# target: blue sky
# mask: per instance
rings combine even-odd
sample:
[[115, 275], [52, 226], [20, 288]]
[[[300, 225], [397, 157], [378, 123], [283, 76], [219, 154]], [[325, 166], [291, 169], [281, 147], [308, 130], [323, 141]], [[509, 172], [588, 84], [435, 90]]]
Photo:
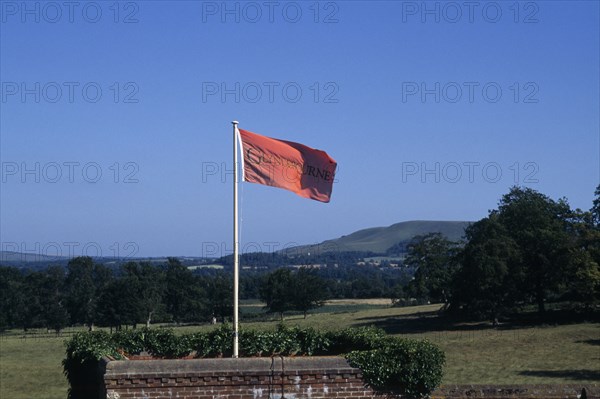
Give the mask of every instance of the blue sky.
[[54, 255], [155, 256], [171, 255], [220, 256], [232, 251], [232, 120], [239, 120], [240, 128], [326, 150], [340, 165], [330, 204], [300, 198], [287, 191], [251, 184], [241, 184], [242, 249], [266, 251], [338, 237], [359, 229], [411, 220], [479, 220], [514, 183], [536, 189], [553, 198], [567, 197], [572, 207], [589, 209], [600, 177], [599, 74], [599, 3], [594, 1], [480, 2], [344, 1], [322, 2], [102, 1], [78, 3], [1, 1], [0, 6], [0, 117], [2, 174], [0, 224], [2, 249]]

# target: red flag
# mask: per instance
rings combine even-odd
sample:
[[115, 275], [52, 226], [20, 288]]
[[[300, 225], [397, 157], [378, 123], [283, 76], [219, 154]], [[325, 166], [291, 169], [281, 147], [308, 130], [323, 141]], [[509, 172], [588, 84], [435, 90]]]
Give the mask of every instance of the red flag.
[[327, 153], [298, 143], [276, 139], [260, 135], [244, 130], [238, 129], [242, 145], [243, 180], [249, 182], [282, 188], [293, 192], [302, 197], [308, 198], [323, 202], [329, 202], [337, 164]]

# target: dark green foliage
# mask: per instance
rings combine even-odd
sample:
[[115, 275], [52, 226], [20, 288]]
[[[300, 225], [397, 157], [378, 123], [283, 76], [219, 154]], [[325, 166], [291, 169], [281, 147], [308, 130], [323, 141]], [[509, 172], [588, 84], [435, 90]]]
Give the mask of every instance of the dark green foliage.
[[233, 280], [232, 276], [222, 273], [218, 273], [217, 275], [207, 281], [208, 305], [208, 310], [210, 315], [225, 322], [227, 318], [232, 316], [233, 312]]
[[270, 355], [269, 348], [270, 338], [269, 333], [264, 331], [240, 329], [239, 341], [240, 357], [251, 357], [255, 356], [257, 357]]
[[522, 293], [528, 293], [531, 301], [538, 305], [538, 309], [541, 314], [545, 312], [545, 301], [554, 293], [560, 291], [564, 276], [564, 272], [569, 260], [569, 236], [567, 230], [567, 218], [571, 211], [565, 200], [555, 201], [546, 196], [531, 189], [515, 187], [501, 199], [497, 212], [499, 221], [518, 245], [520, 256], [519, 272], [512, 281], [520, 288]]
[[146, 347], [145, 333], [147, 329], [141, 328], [143, 329], [127, 330], [121, 330], [116, 332], [112, 334], [111, 339], [115, 346], [116, 347], [121, 349], [125, 354], [130, 355], [137, 355], [144, 351]]
[[266, 304], [267, 309], [269, 313], [278, 313], [283, 321], [283, 312], [295, 310], [303, 313], [305, 318], [309, 310], [322, 306], [326, 297], [327, 293], [325, 282], [310, 269], [303, 267], [295, 272], [287, 268], [278, 269], [267, 276], [260, 290], [260, 297]]
[[184, 357], [190, 354], [192, 350], [191, 345], [191, 341], [188, 336], [176, 336], [172, 329], [144, 329], [144, 341], [147, 352], [156, 357], [167, 358], [177, 358]]
[[111, 279], [106, 285], [104, 289], [100, 292], [98, 300], [98, 324], [104, 326], [115, 327], [119, 330], [122, 325], [132, 324], [136, 317], [136, 310], [129, 303], [135, 303], [135, 293], [131, 292], [125, 278], [119, 279]]
[[68, 381], [70, 385], [68, 396], [69, 399], [80, 399], [97, 398], [100, 394], [102, 383], [102, 376], [98, 373], [99, 361], [104, 356], [111, 356], [117, 359], [123, 358], [118, 352], [111, 335], [102, 331], [78, 333], [66, 342], [66, 357], [63, 361], [63, 369]]
[[[46, 327], [59, 330], [66, 325], [106, 326], [118, 330], [127, 325], [134, 326], [141, 323], [148, 325], [155, 322], [207, 322], [213, 316], [225, 322], [233, 313], [233, 279], [230, 273], [212, 271], [208, 274], [192, 273], [176, 259], [170, 258], [166, 265], [153, 265], [143, 262], [129, 262], [116, 269], [109, 268], [86, 257], [79, 257], [71, 260], [64, 270], [56, 266], [39, 271], [29, 272], [10, 267], [0, 267], [0, 292], [2, 299], [0, 306], [0, 329], [20, 327], [25, 329]], [[406, 284], [411, 274], [404, 269], [355, 266], [336, 266], [317, 269], [301, 269], [293, 272], [289, 287], [279, 292], [288, 296], [285, 303], [288, 310], [305, 313], [322, 305], [324, 298], [360, 298], [387, 297], [393, 286]], [[264, 283], [265, 273], [244, 270], [240, 278], [241, 296], [247, 298], [257, 298], [260, 286]]]
[[279, 313], [282, 320], [283, 318], [283, 313], [293, 309], [293, 304], [291, 296], [292, 282], [292, 270], [285, 268], [281, 268], [268, 275], [265, 282], [262, 286], [260, 292], [260, 299], [267, 304], [266, 305], [269, 313]]
[[369, 350], [378, 345], [386, 336], [383, 330], [372, 327], [360, 327], [356, 328], [349, 328], [333, 332], [326, 333], [331, 343], [328, 351], [333, 354], [342, 354], [348, 352], [349, 350], [360, 351]]
[[149, 326], [153, 318], [164, 310], [163, 297], [165, 289], [164, 278], [164, 273], [159, 269], [146, 262], [139, 263], [133, 262], [129, 262], [123, 266], [129, 298], [129, 302], [133, 312], [133, 319], [129, 322], [134, 326], [138, 323], [142, 322]]
[[404, 262], [405, 266], [416, 269], [414, 278], [409, 284], [407, 290], [413, 296], [418, 299], [428, 300], [434, 302], [448, 302], [450, 298], [450, 292], [449, 287], [456, 271], [457, 267], [454, 257], [457, 251], [457, 244], [446, 239], [439, 233], [431, 233], [424, 236], [416, 236], [408, 246], [408, 254]]
[[[384, 331], [371, 328], [348, 329], [332, 332], [322, 333], [311, 328], [287, 327], [280, 324], [274, 331], [241, 330], [239, 339], [241, 356], [304, 355], [336, 355], [345, 354], [353, 366], [361, 368], [368, 383], [378, 390], [399, 392], [407, 395], [418, 396], [426, 395], [441, 382], [444, 360], [444, 353], [429, 342], [385, 337]], [[166, 358], [182, 357], [194, 353], [195, 357], [216, 357], [231, 356], [233, 332], [230, 325], [225, 324], [209, 332], [177, 336], [169, 329], [141, 329], [119, 332], [111, 335], [104, 332], [79, 333], [67, 342], [67, 358], [62, 362], [72, 389], [78, 396], [71, 395], [71, 399], [82, 398], [94, 391], [86, 390], [86, 386], [93, 387], [99, 383], [97, 375], [98, 360], [105, 356], [121, 359], [121, 353], [132, 354], [147, 352], [157, 357]]]
[[325, 282], [310, 269], [302, 267], [295, 274], [292, 279], [292, 290], [287, 294], [292, 296], [293, 309], [302, 312], [305, 319], [309, 310], [323, 306], [327, 294]]
[[592, 216], [592, 223], [596, 228], [600, 228], [600, 183], [596, 188], [594, 194], [595, 196], [592, 207], [590, 210], [590, 212]]
[[25, 308], [25, 304], [26, 298], [24, 294], [25, 279], [22, 273], [14, 268], [10, 268], [0, 267], [0, 331], [15, 325], [19, 325], [22, 318], [22, 312]]
[[303, 328], [295, 327], [293, 331], [299, 347], [302, 354], [310, 356], [331, 353], [330, 349], [332, 341], [330, 337], [326, 334], [321, 333], [313, 328]]
[[66, 302], [72, 324], [93, 324], [95, 317], [96, 302], [97, 298], [93, 275], [94, 263], [91, 257], [77, 257], [70, 260], [67, 267], [67, 275], [65, 283], [66, 287]]
[[468, 227], [466, 233], [468, 241], [460, 255], [461, 268], [453, 281], [454, 305], [461, 304], [466, 312], [477, 318], [493, 320], [505, 315], [509, 311], [515, 308], [523, 296], [519, 292], [515, 284], [511, 284], [512, 277], [517, 277], [521, 272], [517, 267], [520, 261], [520, 256], [517, 243], [511, 238], [506, 229], [498, 220], [497, 215], [493, 214], [488, 218], [483, 219]]
[[193, 275], [191, 271], [181, 264], [179, 260], [175, 258], [168, 258], [168, 262], [166, 267], [165, 278], [166, 287], [163, 300], [167, 312], [176, 323], [207, 319], [206, 302], [207, 292], [200, 284], [197, 277]]
[[117, 358], [122, 358], [121, 357], [117, 350], [117, 346], [114, 338], [116, 337], [104, 331], [95, 331], [93, 332], [80, 332], [75, 334], [71, 339], [67, 340], [65, 344], [66, 346], [67, 360], [71, 360], [77, 362], [82, 362], [85, 360], [99, 360], [104, 356], [109, 356]]
[[317, 331], [311, 328], [301, 328], [297, 327], [289, 328], [281, 324], [273, 331], [240, 330], [240, 348], [242, 356], [260, 356], [283, 355], [311, 355], [328, 353], [330, 340], [328, 336]]
[[207, 338], [208, 346], [205, 350], [205, 357], [230, 357], [233, 352], [233, 330], [231, 326], [227, 324], [223, 324], [218, 328], [208, 333], [207, 334]]
[[41, 299], [42, 313], [44, 316], [44, 324], [47, 329], [52, 329], [58, 334], [65, 327], [69, 325], [69, 314], [64, 304], [65, 300], [64, 287], [64, 269], [59, 266], [53, 266], [48, 268], [42, 276], [41, 283], [37, 288]]
[[600, 232], [594, 222], [594, 212], [599, 202], [597, 198], [590, 212], [571, 210], [565, 198], [556, 201], [534, 190], [528, 188], [512, 187], [510, 192], [502, 197], [497, 210], [490, 211], [489, 216], [472, 225], [467, 231], [467, 243], [458, 256], [460, 268], [452, 282], [452, 310], [480, 318], [496, 319], [528, 305], [536, 305], [541, 318], [545, 318], [546, 302], [567, 300], [578, 302], [589, 308], [600, 300]]
[[398, 393], [411, 397], [418, 398], [425, 397], [442, 382], [443, 368], [445, 361], [444, 353], [434, 345], [426, 341], [421, 341], [395, 338], [378, 341], [376, 348], [369, 350], [351, 352], [346, 356], [352, 366], [360, 368], [364, 374], [366, 381], [378, 391]]

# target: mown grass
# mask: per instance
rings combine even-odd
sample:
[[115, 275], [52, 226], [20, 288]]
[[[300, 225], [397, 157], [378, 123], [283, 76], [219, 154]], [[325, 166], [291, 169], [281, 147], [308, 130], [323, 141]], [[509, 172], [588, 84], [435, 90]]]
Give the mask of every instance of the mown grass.
[[[287, 325], [310, 326], [317, 329], [326, 330], [372, 325], [382, 328], [393, 335], [415, 338], [426, 338], [440, 346], [446, 353], [447, 362], [443, 384], [450, 384], [587, 383], [596, 383], [600, 378], [600, 323], [585, 323], [554, 325], [502, 325], [495, 328], [487, 323], [451, 323], [437, 316], [440, 305], [430, 305], [402, 308], [391, 308], [383, 303], [364, 301], [338, 301], [329, 303], [326, 307], [304, 319], [302, 315], [291, 315], [284, 318]], [[64, 357], [63, 338], [48, 337], [20, 339], [21, 333], [14, 333], [0, 336], [0, 398], [21, 399], [65, 399], [68, 387], [63, 375], [61, 362]], [[248, 328], [271, 329], [279, 323], [276, 316], [266, 316], [264, 321], [243, 322], [242, 327]], [[176, 333], [183, 333], [213, 328], [213, 325], [176, 327]], [[255, 314], [262, 312], [260, 304], [253, 303], [242, 306], [242, 314]]]
[[0, 337], [0, 398], [13, 399], [65, 399], [67, 395], [68, 384], [64, 375], [61, 362], [64, 357], [64, 338], [47, 337], [41, 338], [22, 338], [18, 335], [12, 335], [8, 337]]

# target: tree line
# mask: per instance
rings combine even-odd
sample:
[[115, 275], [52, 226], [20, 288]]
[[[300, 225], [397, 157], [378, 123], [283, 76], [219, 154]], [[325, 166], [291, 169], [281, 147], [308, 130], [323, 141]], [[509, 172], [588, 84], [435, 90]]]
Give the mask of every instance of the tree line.
[[394, 293], [393, 300], [400, 305], [410, 297], [425, 301], [446, 303], [450, 313], [494, 320], [530, 306], [536, 308], [539, 315], [544, 316], [548, 302], [569, 302], [589, 310], [600, 303], [600, 188], [599, 184], [590, 210], [572, 209], [565, 198], [554, 200], [543, 194], [528, 188], [513, 187], [500, 201], [497, 208], [489, 211], [489, 215], [466, 228], [465, 241], [461, 243], [450, 242], [439, 234], [431, 234], [416, 238], [409, 246], [405, 263], [416, 269], [414, 280]]
[[148, 262], [127, 262], [116, 271], [102, 264], [96, 263], [89, 257], [78, 257], [70, 260], [66, 268], [59, 266], [51, 266], [42, 271], [27, 272], [11, 267], [0, 267], [0, 288], [3, 296], [0, 306], [0, 328], [24, 328], [44, 327], [58, 331], [68, 325], [88, 325], [91, 329], [95, 325], [114, 327], [118, 329], [125, 325], [148, 324], [154, 321], [170, 321], [178, 323], [205, 320], [212, 317], [225, 318], [232, 314], [232, 282], [225, 274], [208, 277], [195, 276], [175, 258], [169, 258], [165, 266], [155, 266]]
[[[78, 257], [70, 260], [66, 267], [53, 265], [39, 271], [23, 270], [12, 267], [0, 267], [0, 330], [10, 328], [45, 328], [58, 331], [70, 325], [104, 326], [119, 329], [123, 326], [148, 325], [154, 322], [190, 323], [229, 320], [233, 313], [233, 278], [231, 272], [210, 270], [192, 271], [175, 258], [171, 258], [163, 265], [156, 265], [149, 262], [128, 262], [115, 269], [96, 262], [91, 257]], [[389, 297], [395, 285], [406, 283], [411, 278], [405, 271], [353, 266], [335, 266], [320, 268], [282, 268], [271, 271], [243, 270], [240, 279], [240, 299], [259, 299], [266, 303], [266, 311], [283, 316], [284, 312], [294, 311], [304, 313], [322, 305], [326, 298], [358, 298]]]

